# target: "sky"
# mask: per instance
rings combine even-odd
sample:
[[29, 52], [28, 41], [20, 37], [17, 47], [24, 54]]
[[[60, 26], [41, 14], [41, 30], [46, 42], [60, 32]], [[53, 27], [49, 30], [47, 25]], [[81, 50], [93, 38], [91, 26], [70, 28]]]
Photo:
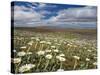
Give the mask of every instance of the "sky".
[[11, 18], [13, 22], [14, 20], [14, 26], [17, 27], [29, 27], [44, 26], [56, 26], [66, 28], [64, 27], [71, 28], [83, 28], [81, 27], [86, 28], [96, 28], [97, 18], [97, 7], [95, 6], [90, 6], [80, 5], [76, 5], [60, 4], [56, 4], [42, 3], [30, 2], [14, 1], [13, 3], [12, 1], [11, 7], [11, 11], [12, 13]]

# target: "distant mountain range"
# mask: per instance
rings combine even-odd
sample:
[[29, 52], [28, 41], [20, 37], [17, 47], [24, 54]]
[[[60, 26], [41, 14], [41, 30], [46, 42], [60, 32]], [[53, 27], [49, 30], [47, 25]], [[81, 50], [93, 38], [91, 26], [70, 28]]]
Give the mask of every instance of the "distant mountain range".
[[42, 25], [44, 24], [38, 25], [18, 25], [15, 27], [30, 27], [41, 28], [54, 29], [64, 29], [68, 28], [79, 29], [96, 29], [97, 27], [97, 23], [95, 22], [70, 22], [72, 23], [68, 22], [67, 24], [50, 24], [44, 25], [46, 24]]
[[38, 28], [51, 29], [96, 29], [97, 27], [97, 25], [75, 25], [77, 26], [69, 25], [56, 25], [52, 26], [54, 25], [50, 26], [51, 25], [47, 26], [46, 25], [34, 26], [24, 26], [20, 25], [22, 26], [16, 26], [19, 27], [23, 27], [27, 28], [25, 27], [32, 28]]

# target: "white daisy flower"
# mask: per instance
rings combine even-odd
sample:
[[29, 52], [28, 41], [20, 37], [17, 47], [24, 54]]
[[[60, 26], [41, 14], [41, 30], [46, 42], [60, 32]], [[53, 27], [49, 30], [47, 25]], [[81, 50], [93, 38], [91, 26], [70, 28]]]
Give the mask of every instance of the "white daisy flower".
[[51, 52], [51, 50], [45, 50], [45, 52]]
[[56, 56], [56, 58], [60, 61], [66, 61], [66, 59], [65, 58], [60, 56]]
[[20, 63], [21, 62], [21, 58], [12, 58], [12, 62], [16, 64], [16, 63]]
[[66, 55], [62, 53], [63, 54], [59, 54], [59, 56], [64, 57]]
[[28, 45], [32, 46], [32, 43], [28, 43]]
[[34, 39], [37, 41], [40, 41], [40, 39], [38, 38]]
[[62, 57], [60, 57], [59, 60], [62, 61], [66, 61], [66, 59]]
[[86, 61], [90, 61], [90, 59], [88, 58], [86, 58]]
[[19, 68], [19, 72], [22, 73], [28, 71], [36, 66], [33, 64], [27, 64], [25, 65], [24, 65]]
[[31, 37], [32, 40], [36, 38], [35, 37]]
[[51, 45], [51, 42], [46, 42], [46, 44]]
[[13, 52], [15, 53], [16, 51], [14, 48]]
[[67, 44], [67, 46], [71, 46], [71, 44]]
[[56, 56], [57, 59], [61, 58], [59, 57], [61, 56]]
[[87, 50], [88, 52], [92, 52], [92, 50]]
[[46, 41], [40, 41], [41, 45], [42, 44], [46, 43]]
[[59, 46], [62, 44], [58, 43], [56, 44]]
[[25, 54], [30, 55], [32, 54], [32, 52], [28, 52]]
[[16, 54], [19, 56], [25, 56], [27, 54], [23, 51], [19, 52]]
[[72, 46], [76, 48], [77, 46], [78, 45], [74, 45]]
[[59, 51], [58, 49], [56, 49], [52, 51], [56, 52], [60, 52]]
[[38, 51], [37, 53], [40, 57], [40, 55], [44, 55], [45, 53], [45, 51]]
[[44, 57], [47, 59], [52, 59], [52, 55], [50, 54], [49, 54]]
[[81, 58], [77, 56], [72, 56], [76, 59], [79, 60]]
[[57, 48], [55, 46], [51, 46], [51, 48]]
[[31, 46], [32, 46], [33, 42], [34, 41], [31, 41], [27, 44]]
[[95, 62], [92, 64], [96, 66], [97, 64], [97, 62]]
[[35, 64], [26, 64], [31, 67], [29, 68], [34, 68], [35, 66]]
[[23, 49], [26, 49], [28, 47], [25, 46], [23, 46], [19, 48]]

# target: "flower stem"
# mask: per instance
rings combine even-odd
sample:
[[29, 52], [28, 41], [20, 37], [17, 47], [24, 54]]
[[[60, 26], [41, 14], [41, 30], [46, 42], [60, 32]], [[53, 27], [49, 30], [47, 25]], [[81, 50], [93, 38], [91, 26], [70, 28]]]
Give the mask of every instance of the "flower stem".
[[44, 44], [41, 45], [41, 51], [43, 48]]
[[49, 60], [47, 60], [47, 62], [45, 66], [44, 71], [47, 69], [49, 62]]
[[39, 62], [37, 66], [37, 71], [38, 69], [38, 68], [41, 62], [41, 58], [40, 56]]
[[35, 50], [36, 49], [38, 42], [36, 42], [35, 46]]
[[89, 65], [88, 61], [86, 64], [86, 68], [88, 68], [88, 63]]
[[73, 70], [76, 69], [77, 65], [77, 61], [76, 59], [74, 65]]
[[60, 64], [60, 69], [62, 69], [62, 61]]
[[31, 47], [30, 46], [27, 50], [28, 53], [29, 51]]

